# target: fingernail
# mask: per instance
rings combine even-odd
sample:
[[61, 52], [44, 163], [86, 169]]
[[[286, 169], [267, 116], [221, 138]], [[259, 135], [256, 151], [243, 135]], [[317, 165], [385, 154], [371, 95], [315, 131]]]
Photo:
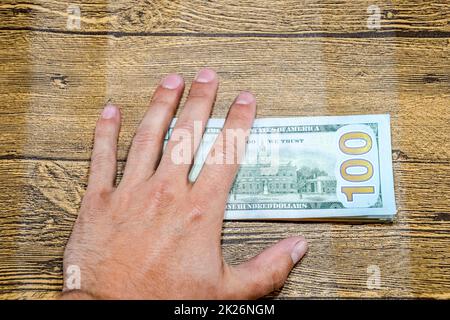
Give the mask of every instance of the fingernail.
[[181, 85], [182, 81], [182, 77], [177, 74], [171, 74], [169, 75], [168, 75], [163, 79], [161, 83], [162, 87], [166, 88], [167, 89], [175, 89], [177, 88]]
[[213, 70], [207, 69], [206, 68], [199, 71], [196, 76], [195, 81], [202, 83], [206, 83], [210, 82], [215, 79], [216, 75], [216, 74]]
[[308, 246], [306, 241], [304, 240], [300, 240], [300, 241], [296, 243], [291, 253], [291, 257], [294, 264], [298, 263], [302, 257], [303, 257], [307, 250]]
[[254, 102], [255, 100], [254, 96], [251, 93], [247, 92], [244, 91], [239, 94], [235, 101], [236, 104], [250, 104]]
[[116, 116], [118, 112], [118, 111], [117, 107], [113, 105], [108, 103], [104, 108], [101, 115], [103, 119], [110, 119]]

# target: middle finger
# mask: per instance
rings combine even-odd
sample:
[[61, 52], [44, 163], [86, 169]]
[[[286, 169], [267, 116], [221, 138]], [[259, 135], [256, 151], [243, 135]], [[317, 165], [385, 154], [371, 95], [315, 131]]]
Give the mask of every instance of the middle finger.
[[162, 157], [161, 162], [157, 170], [166, 175], [169, 172], [174, 175], [177, 179], [181, 178], [188, 182], [188, 175], [197, 149], [199, 145], [215, 99], [218, 87], [218, 79], [216, 73], [210, 69], [201, 69], [198, 73], [192, 85], [184, 107], [177, 121]]

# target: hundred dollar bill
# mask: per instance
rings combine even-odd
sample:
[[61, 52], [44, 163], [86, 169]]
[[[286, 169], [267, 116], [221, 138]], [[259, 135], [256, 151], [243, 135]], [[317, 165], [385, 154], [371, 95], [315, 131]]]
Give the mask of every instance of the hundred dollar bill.
[[[351, 116], [268, 118], [255, 120], [246, 144], [246, 152], [228, 198], [224, 219], [234, 220], [239, 219], [253, 220], [257, 219], [310, 220], [392, 220], [396, 213], [391, 152], [390, 122], [389, 115], [359, 115]], [[201, 170], [206, 158], [224, 123], [224, 119], [210, 119], [199, 148], [190, 175], [190, 180], [195, 181]]]

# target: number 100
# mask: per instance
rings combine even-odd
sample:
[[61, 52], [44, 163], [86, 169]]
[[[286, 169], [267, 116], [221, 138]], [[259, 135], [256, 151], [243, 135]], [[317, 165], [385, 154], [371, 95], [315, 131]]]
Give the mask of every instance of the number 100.
[[[342, 135], [339, 140], [339, 148], [341, 152], [347, 155], [356, 157], [344, 160], [340, 166], [340, 176], [346, 181], [356, 183], [362, 183], [368, 181], [373, 177], [374, 171], [373, 164], [368, 160], [357, 157], [364, 155], [371, 151], [373, 144], [372, 138], [366, 132], [349, 132]], [[360, 186], [341, 186], [341, 192], [345, 195], [348, 202], [354, 201], [354, 194], [371, 194], [375, 193], [375, 187], [370, 185], [364, 186], [358, 185]], [[361, 169], [365, 172], [354, 172], [355, 169]], [[349, 144], [351, 142], [356, 142], [361, 142], [356, 145]]]

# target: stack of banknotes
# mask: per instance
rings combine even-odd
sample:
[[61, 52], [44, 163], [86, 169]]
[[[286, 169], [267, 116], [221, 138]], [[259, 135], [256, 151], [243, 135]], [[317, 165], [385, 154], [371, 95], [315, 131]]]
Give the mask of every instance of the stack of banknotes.
[[[396, 214], [391, 151], [390, 120], [389, 115], [358, 115], [354, 116], [268, 118], [256, 119], [246, 144], [246, 152], [228, 198], [224, 219], [233, 220], [311, 220], [392, 221]], [[199, 148], [189, 177], [194, 182], [199, 174], [207, 156], [224, 123], [224, 119], [210, 119]]]

